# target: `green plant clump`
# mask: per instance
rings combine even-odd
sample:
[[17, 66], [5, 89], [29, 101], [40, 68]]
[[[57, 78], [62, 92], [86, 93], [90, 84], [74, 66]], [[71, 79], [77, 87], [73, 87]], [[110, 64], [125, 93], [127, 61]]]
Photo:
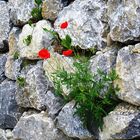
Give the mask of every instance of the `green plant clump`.
[[65, 38], [61, 40], [61, 44], [64, 48], [68, 49], [72, 49], [71, 45], [72, 47], [72, 40], [70, 36], [68, 35], [67, 34]]
[[20, 52], [16, 51], [13, 56], [14, 60], [18, 59], [19, 57], [19, 53]]
[[66, 37], [62, 39], [61, 40], [57, 32], [50, 30], [46, 29], [48, 28], [43, 28], [43, 30], [50, 33], [65, 49], [72, 49], [72, 40], [70, 36], [68, 35], [66, 35]]
[[23, 41], [24, 44], [28, 46], [29, 46], [32, 40], [32, 35], [28, 35]]
[[25, 86], [25, 82], [26, 82], [24, 77], [18, 77], [17, 80], [17, 82], [20, 87], [24, 87]]
[[31, 12], [32, 18], [36, 20], [37, 20], [37, 21], [42, 19], [42, 10], [41, 3], [42, 5], [42, 0], [35, 0], [36, 6], [37, 7], [33, 8], [33, 10]]
[[[89, 64], [87, 60], [85, 61], [79, 62], [75, 62], [74, 65], [75, 72], [73, 73], [68, 73], [65, 69], [56, 71], [57, 72], [53, 74], [54, 83], [56, 92], [56, 95], [58, 95], [64, 98], [65, 102], [68, 102], [72, 100], [75, 100], [76, 104], [76, 112], [75, 112], [81, 119], [84, 125], [88, 128], [89, 124], [94, 121], [96, 124], [96, 126], [102, 128], [103, 121], [103, 117], [107, 115], [110, 111], [112, 111], [117, 104], [118, 104], [118, 100], [116, 100], [116, 96], [115, 92], [119, 90], [118, 87], [114, 87], [113, 85], [113, 81], [117, 79], [118, 77], [113, 69], [109, 74], [105, 74], [105, 73], [99, 70], [98, 70], [97, 74], [93, 75], [89, 69]], [[66, 86], [69, 91], [69, 95], [65, 96], [61, 93], [63, 93], [62, 89], [62, 85]]]

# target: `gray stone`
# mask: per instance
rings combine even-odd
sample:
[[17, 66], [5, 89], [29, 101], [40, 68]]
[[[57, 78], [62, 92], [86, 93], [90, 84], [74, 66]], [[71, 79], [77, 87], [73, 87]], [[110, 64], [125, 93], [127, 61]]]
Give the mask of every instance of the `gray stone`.
[[18, 86], [16, 94], [16, 99], [18, 104], [23, 107], [27, 107], [41, 109], [44, 103], [44, 97], [47, 92], [48, 88], [49, 88], [47, 79], [44, 75], [43, 68], [42, 70], [41, 63], [39, 63], [39, 64], [35, 66], [31, 66], [31, 68], [27, 68], [27, 70], [23, 73], [25, 74], [21, 73], [22, 74], [18, 77], [23, 77], [25, 79], [25, 83], [24, 87], [22, 87]]
[[9, 41], [9, 49], [7, 61], [5, 65], [5, 73], [6, 77], [7, 77], [12, 80], [16, 80], [16, 79], [18, 76], [21, 69], [22, 59], [18, 59], [19, 57], [19, 53], [18, 49], [17, 44], [19, 37], [20, 32], [21, 34], [21, 29], [17, 27], [13, 27], [9, 34], [8, 43]]
[[14, 127], [16, 124], [18, 120], [21, 115], [22, 112], [21, 111], [15, 99], [15, 97], [16, 87], [15, 82], [11, 81], [5, 81], [0, 84], [0, 128], [14, 128]]
[[65, 133], [66, 135], [70, 137], [82, 139], [82, 140], [87, 139], [91, 140], [93, 139], [93, 135], [85, 128], [84, 129], [83, 124], [80, 119], [77, 115], [74, 115], [74, 114], [76, 110], [74, 107], [75, 106], [75, 102], [74, 101], [70, 101], [72, 102], [67, 103], [62, 109], [57, 117], [57, 127]]
[[13, 25], [21, 25], [19, 26], [23, 25], [28, 22], [28, 21], [31, 17], [31, 12], [32, 10], [35, 6], [34, 0], [9, 0], [10, 17], [11, 21], [15, 24]]
[[0, 140], [7, 140], [6, 135], [4, 130], [0, 129]]
[[14, 58], [15, 53], [18, 53], [18, 48], [17, 44], [19, 39], [19, 34], [21, 33], [21, 29], [17, 27], [13, 27], [9, 34], [8, 40], [9, 44], [9, 54], [8, 52], [9, 56], [12, 56]]
[[44, 19], [46, 19], [55, 20], [57, 17], [58, 13], [62, 10], [63, 6], [63, 3], [62, 5], [61, 0], [44, 0], [42, 6], [42, 15]]
[[64, 104], [62, 99], [61, 98], [57, 96], [53, 93], [50, 91], [49, 90], [46, 94], [46, 98], [45, 105], [47, 109], [48, 115], [49, 116], [53, 118], [55, 117], [55, 116], [60, 110], [63, 106], [63, 104]]
[[138, 0], [115, 0], [108, 0], [107, 6], [108, 8], [108, 14], [109, 20], [108, 22], [110, 26], [110, 35], [112, 39], [112, 40], [121, 42], [125, 42], [129, 40], [134, 40], [136, 38], [140, 37], [140, 6], [140, 1]]
[[49, 81], [45, 75], [45, 73], [43, 70], [42, 65], [43, 64], [39, 63], [38, 64], [34, 66], [30, 69], [29, 69], [25, 75], [25, 86], [21, 88], [22, 87], [19, 87], [17, 88], [16, 97], [17, 102], [20, 106], [30, 108], [34, 108], [40, 110], [46, 110], [47, 108], [48, 113], [51, 117], [55, 117], [53, 116], [58, 113], [58, 112], [62, 107], [62, 100], [58, 97], [57, 97], [50, 91], [49, 91], [52, 87], [52, 86]]
[[5, 78], [5, 74], [4, 73], [5, 69], [5, 65], [7, 58], [7, 54], [3, 54], [2, 56], [0, 53], [0, 84]]
[[119, 78], [115, 83], [116, 84], [119, 86], [120, 90], [118, 94], [117, 94], [119, 98], [125, 101], [135, 105], [140, 106], [140, 44], [136, 44], [135, 46], [130, 45], [119, 50], [117, 58], [116, 69], [116, 73], [118, 74]]
[[15, 140], [16, 139], [33, 140], [70, 140], [70, 138], [67, 138], [61, 131], [56, 128], [54, 123], [52, 119], [48, 117], [46, 113], [44, 112], [38, 114], [37, 113], [32, 114], [24, 113], [22, 117], [20, 119], [13, 131], [14, 135]]
[[0, 1], [0, 22], [1, 20], [0, 25], [0, 53], [2, 51], [6, 51], [8, 46], [8, 40], [7, 42], [8, 38], [8, 35], [10, 31], [10, 21], [8, 7], [5, 1]]
[[5, 76], [10, 79], [12, 80], [16, 80], [17, 78], [20, 74], [21, 67], [22, 61], [22, 59], [18, 59], [14, 60], [13, 58], [9, 56], [7, 59], [7, 61], [5, 65]]
[[[55, 22], [55, 30], [57, 31], [61, 38], [66, 38], [64, 37], [68, 34], [72, 39], [72, 45], [74, 46], [78, 46], [84, 49], [93, 48], [95, 48], [97, 45], [100, 50], [102, 46], [103, 48], [102, 43], [103, 39], [102, 36], [104, 32], [104, 24], [105, 23], [101, 22], [107, 20], [103, 17], [105, 17], [104, 13], [105, 15], [106, 6], [105, 1], [101, 0], [76, 0], [71, 4], [63, 9], [59, 14], [58, 17]], [[61, 30], [60, 25], [67, 20], [68, 24], [68, 26], [66, 29], [62, 29]]]
[[[45, 20], [40, 20], [42, 21], [37, 22], [34, 28], [34, 26], [29, 26], [31, 25], [27, 24], [23, 27], [22, 32], [19, 37], [18, 45], [18, 49], [19, 51], [20, 57], [25, 58], [32, 60], [35, 59], [39, 59], [38, 54], [38, 53], [41, 49], [45, 48], [49, 49], [49, 47], [50, 47], [53, 40], [53, 36], [49, 32], [45, 32], [43, 29], [43, 28], [47, 28], [49, 30], [53, 30], [53, 28], [51, 26], [50, 22]], [[26, 45], [28, 44], [24, 43], [24, 40], [28, 37], [26, 36], [31, 35], [32, 37], [30, 44], [28, 46]]]
[[111, 140], [118, 139], [116, 140], [125, 139], [131, 139], [135, 138], [140, 137], [140, 108], [131, 105], [126, 103], [122, 103], [116, 107], [114, 111], [110, 112], [104, 119], [104, 123], [103, 130], [104, 131], [100, 132], [100, 140]]
[[13, 138], [13, 134], [11, 130], [10, 129], [6, 129], [8, 130], [5, 130], [6, 136], [8, 140], [15, 140]]
[[116, 60], [117, 56], [117, 49], [115, 48], [111, 48], [106, 51], [104, 52], [99, 51], [101, 52], [96, 53], [96, 56], [95, 54], [92, 58], [91, 56], [90, 63], [90, 68], [92, 72], [93, 73], [97, 73], [97, 71], [98, 69], [106, 73], [108, 73], [113, 69], [115, 69]]

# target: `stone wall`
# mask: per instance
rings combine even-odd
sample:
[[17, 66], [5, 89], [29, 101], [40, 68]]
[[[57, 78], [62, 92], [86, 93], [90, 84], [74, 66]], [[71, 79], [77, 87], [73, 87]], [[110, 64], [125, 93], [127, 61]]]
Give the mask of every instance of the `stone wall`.
[[[0, 140], [92, 140], [96, 139], [103, 140], [140, 139], [140, 0], [44, 0], [41, 6], [42, 10], [42, 19], [35, 22], [33, 26], [29, 26], [28, 22], [32, 17], [31, 12], [36, 6], [34, 0], [0, 0]], [[54, 39], [50, 32], [44, 32], [43, 27], [57, 32], [62, 39], [68, 34], [72, 39], [72, 45], [84, 50], [96, 50], [96, 54], [91, 57], [90, 61], [92, 73], [96, 73], [98, 68], [107, 73], [113, 68], [117, 72], [119, 79], [115, 81], [114, 85], [118, 85], [120, 89], [117, 94], [119, 99], [122, 101], [117, 107], [104, 118], [103, 130], [99, 130], [98, 134], [92, 133], [83, 126], [79, 117], [75, 115], [75, 102], [72, 101], [64, 105], [62, 99], [54, 94], [51, 75], [54, 71], [51, 66], [53, 64], [53, 68], [57, 68], [58, 63], [62, 65], [67, 71], [73, 71], [71, 68], [73, 62], [72, 58], [64, 57], [54, 51], [55, 46], [51, 46]], [[38, 56], [38, 51], [44, 48], [48, 49], [52, 53], [52, 57], [48, 60], [41, 60]], [[28, 45], [22, 41], [29, 35], [33, 35], [29, 45]], [[60, 28], [60, 24], [66, 21], [69, 24], [67, 29], [63, 30]], [[20, 86], [17, 81], [18, 77], [24, 78], [24, 86]], [[64, 88], [64, 92], [67, 93], [67, 89]]]

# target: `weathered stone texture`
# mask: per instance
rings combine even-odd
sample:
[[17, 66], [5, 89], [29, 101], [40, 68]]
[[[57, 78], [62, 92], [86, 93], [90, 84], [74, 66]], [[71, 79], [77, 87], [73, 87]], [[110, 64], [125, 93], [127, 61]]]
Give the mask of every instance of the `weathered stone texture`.
[[120, 79], [116, 80], [116, 84], [119, 86], [120, 90], [118, 94], [117, 94], [119, 98], [130, 103], [135, 105], [140, 106], [140, 44], [136, 44], [135, 46], [130, 45], [126, 47], [124, 47], [120, 50], [119, 50], [117, 58], [116, 69], [116, 73], [118, 74], [119, 78]]

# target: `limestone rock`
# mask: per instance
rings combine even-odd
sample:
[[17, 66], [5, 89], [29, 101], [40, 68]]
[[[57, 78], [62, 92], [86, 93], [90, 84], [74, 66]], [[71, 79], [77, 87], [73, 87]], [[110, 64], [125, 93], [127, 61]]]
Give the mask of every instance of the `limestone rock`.
[[61, 9], [62, 11], [63, 5], [61, 2], [61, 0], [44, 0], [42, 6], [42, 15], [44, 19], [47, 19], [54, 20], [58, 17], [57, 16], [60, 11]]
[[70, 140], [70, 138], [67, 138], [61, 131], [56, 128], [52, 119], [46, 116], [48, 115], [44, 112], [41, 113], [37, 114], [32, 114], [28, 115], [28, 113], [24, 113], [22, 117], [20, 119], [13, 131], [14, 135], [15, 140], [16, 139], [33, 140]]
[[0, 140], [7, 140], [6, 135], [4, 130], [0, 129]]
[[0, 128], [14, 128], [14, 127], [16, 124], [18, 120], [21, 115], [22, 111], [21, 113], [22, 110], [20, 110], [19, 106], [18, 106], [16, 101], [15, 98], [16, 87], [15, 82], [11, 81], [5, 81], [0, 84]]
[[[29, 59], [33, 60], [31, 59], [39, 59], [38, 57], [38, 53], [41, 49], [46, 48], [48, 49], [51, 45], [53, 38], [53, 36], [49, 33], [44, 31], [43, 28], [47, 28], [49, 30], [53, 30], [50, 23], [48, 22], [50, 21], [42, 20], [38, 22], [37, 22], [34, 28], [34, 26], [29, 26], [31, 25], [27, 24], [23, 27], [22, 32], [19, 37], [18, 46], [20, 57]], [[31, 41], [27, 47], [27, 45], [24, 41], [30, 34], [32, 37]]]
[[[84, 49], [93, 48], [95, 48], [95, 46], [98, 46], [99, 50], [102, 46], [102, 41], [103, 41], [102, 37], [104, 30], [104, 25], [102, 21], [106, 20], [105, 18], [104, 20], [104, 15], [106, 8], [106, 6], [105, 1], [101, 0], [76, 0], [71, 4], [63, 9], [59, 14], [58, 17], [55, 22], [55, 30], [57, 31], [61, 38], [66, 38], [64, 37], [68, 34], [72, 39], [72, 45], [75, 46], [79, 46]], [[68, 26], [66, 29], [62, 29], [61, 30], [60, 25], [67, 20], [68, 24]]]
[[[46, 77], [45, 78], [44, 72], [41, 66], [41, 63], [38, 64], [29, 69], [25, 75], [24, 80], [25, 78], [25, 83], [24, 87], [18, 86], [16, 94], [16, 99], [18, 104], [23, 107], [28, 107], [32, 108], [41, 109], [42, 107], [45, 103], [45, 96], [49, 88], [49, 84]], [[22, 77], [24, 76], [20, 76], [18, 77]], [[19, 84], [18, 82], [17, 84]]]
[[21, 29], [17, 27], [13, 27], [9, 34], [8, 43], [9, 41], [9, 54], [8, 52], [9, 56], [12, 56], [14, 58], [15, 53], [18, 53], [18, 49], [17, 45], [19, 38], [19, 34], [21, 33]]
[[4, 73], [5, 69], [5, 65], [7, 58], [7, 54], [3, 54], [2, 56], [0, 53], [0, 84], [5, 78], [5, 74]]
[[19, 59], [19, 53], [18, 49], [17, 44], [19, 37], [20, 32], [21, 34], [21, 29], [17, 27], [13, 27], [9, 34], [8, 43], [9, 41], [9, 49], [8, 56], [5, 66], [5, 73], [6, 77], [7, 77], [12, 80], [16, 80], [16, 79], [18, 76], [21, 69], [22, 59]]
[[114, 70], [116, 62], [117, 54], [117, 49], [115, 48], [111, 48], [105, 52], [101, 52], [101, 51], [99, 52], [94, 56], [90, 59], [90, 66], [92, 73], [97, 73], [98, 68], [99, 69], [104, 72], [107, 73], [109, 73], [113, 68]]
[[51, 85], [49, 81], [45, 75], [45, 73], [42, 68], [42, 64], [40, 63], [38, 63], [38, 64], [34, 66], [30, 69], [27, 72], [25, 76], [25, 86], [21, 88], [22, 87], [18, 87], [16, 94], [17, 95], [16, 98], [17, 101], [20, 106], [30, 108], [34, 108], [38, 110], [46, 110], [47, 108], [48, 114], [49, 116], [54, 117], [62, 107], [62, 100], [58, 97], [57, 97], [50, 91], [49, 90], [51, 89]]
[[13, 138], [13, 134], [11, 130], [10, 129], [6, 129], [8, 130], [5, 130], [6, 136], [8, 140], [15, 140]]
[[110, 27], [110, 35], [112, 39], [112, 40], [121, 42], [125, 42], [129, 40], [132, 40], [136, 38], [140, 37], [140, 6], [140, 1], [138, 0], [128, 0], [130, 1], [122, 0], [108, 0], [107, 7], [108, 7], [108, 11], [109, 21], [108, 20]]
[[71, 102], [70, 102], [63, 107], [57, 118], [57, 127], [64, 132], [67, 136], [75, 138], [78, 138], [83, 140], [85, 139], [92, 140], [93, 138], [93, 137], [89, 131], [85, 128], [83, 126], [82, 122], [81, 122], [79, 117], [76, 115], [74, 115], [74, 114], [76, 110], [74, 107], [75, 106], [75, 102], [73, 101]]
[[18, 59], [14, 60], [13, 58], [9, 56], [7, 59], [7, 61], [5, 65], [5, 76], [10, 79], [12, 80], [16, 80], [17, 78], [20, 74], [21, 67], [22, 61], [22, 59]]
[[140, 52], [140, 44], [135, 44], [137, 45], [133, 46], [130, 45], [121, 49], [118, 53], [116, 67], [116, 71], [120, 79], [116, 80], [116, 84], [119, 86], [120, 90], [118, 94], [117, 94], [119, 98], [127, 102], [131, 103], [135, 105], [140, 106]]
[[31, 17], [31, 12], [32, 10], [35, 6], [34, 0], [9, 0], [10, 16], [11, 21], [15, 24], [13, 25], [21, 25], [19, 26], [23, 25], [28, 22], [28, 21]]
[[114, 111], [110, 112], [109, 115], [104, 118], [104, 123], [103, 130], [104, 131], [100, 132], [100, 140], [104, 140], [125, 139], [131, 139], [135, 138], [140, 137], [140, 108], [124, 103], [117, 106]]
[[46, 94], [46, 103], [45, 101], [47, 110], [48, 113], [48, 116], [51, 116], [49, 117], [54, 118], [55, 116], [60, 110], [63, 106], [64, 103], [63, 102], [61, 98], [57, 96], [53, 93], [50, 91], [49, 90]]
[[8, 7], [5, 1], [0, 1], [0, 52], [3, 51], [7, 51], [8, 49], [7, 50], [8, 46], [8, 40], [7, 42], [8, 38], [8, 35], [10, 31], [10, 21]]

